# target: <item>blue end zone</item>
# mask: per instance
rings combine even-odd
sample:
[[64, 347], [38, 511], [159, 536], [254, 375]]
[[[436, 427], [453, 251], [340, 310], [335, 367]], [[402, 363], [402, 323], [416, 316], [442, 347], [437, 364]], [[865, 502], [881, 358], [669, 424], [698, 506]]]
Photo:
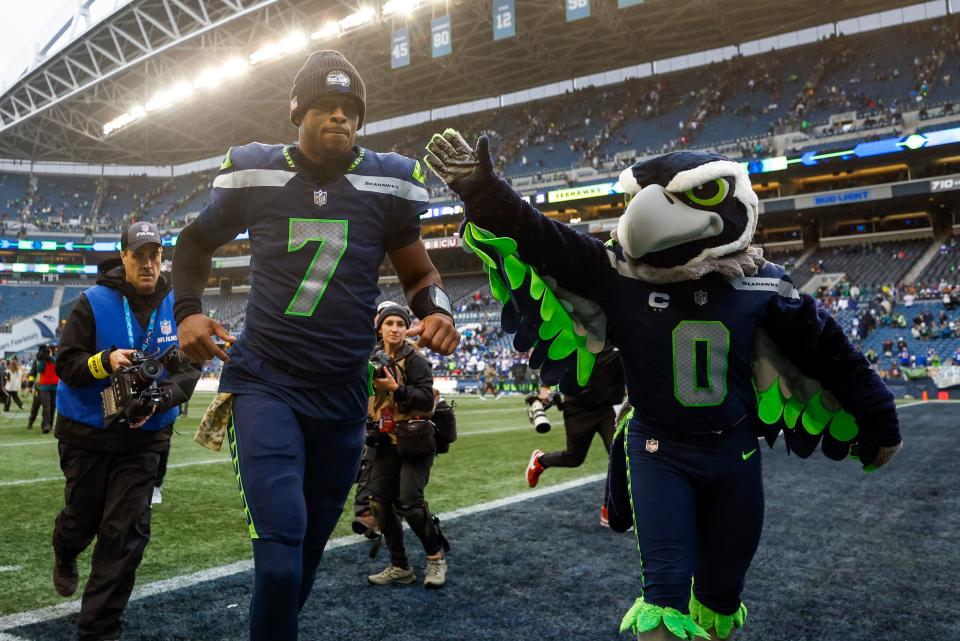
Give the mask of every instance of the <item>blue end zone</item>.
[[[747, 581], [744, 599], [750, 611], [748, 625], [737, 641], [804, 641], [943, 640], [957, 638], [950, 617], [957, 593], [953, 570], [960, 560], [960, 494], [957, 490], [957, 454], [960, 450], [960, 405], [926, 404], [901, 411], [906, 445], [886, 470], [868, 476], [852, 463], [832, 463], [818, 454], [805, 462], [763, 447], [767, 494], [767, 515], [764, 536]], [[452, 521], [443, 528], [453, 545], [446, 588], [429, 592], [419, 586], [368, 587], [365, 576], [387, 566], [386, 554], [371, 562], [366, 545], [339, 547], [326, 555], [312, 596], [301, 618], [301, 639], [313, 641], [450, 641], [611, 641], [628, 639], [616, 633], [619, 620], [637, 595], [638, 562], [632, 535], [617, 535], [598, 526], [599, 483]], [[245, 639], [252, 575], [245, 573], [130, 603], [125, 618], [124, 641], [237, 641]], [[6, 631], [28, 641], [60, 641], [74, 637], [75, 616]], [[422, 581], [423, 555], [411, 532], [406, 539], [418, 577]]]

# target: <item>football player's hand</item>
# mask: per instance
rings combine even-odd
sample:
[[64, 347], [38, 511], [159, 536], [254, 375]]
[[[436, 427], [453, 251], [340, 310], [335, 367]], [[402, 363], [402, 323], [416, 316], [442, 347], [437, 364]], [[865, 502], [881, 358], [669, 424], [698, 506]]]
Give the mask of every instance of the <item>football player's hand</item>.
[[428, 153], [424, 161], [436, 175], [456, 193], [461, 194], [466, 188], [494, 177], [492, 158], [489, 151], [489, 139], [484, 135], [478, 139], [476, 149], [472, 148], [456, 130], [448, 129], [441, 134], [434, 134], [426, 148]]
[[225, 362], [229, 360], [227, 354], [213, 341], [212, 336], [216, 336], [230, 343], [235, 343], [237, 338], [229, 334], [220, 323], [202, 314], [194, 314], [185, 318], [182, 322], [178, 323], [178, 337], [180, 348], [187, 356], [191, 362], [200, 363], [215, 357]]
[[441, 313], [433, 313], [421, 320], [417, 320], [406, 332], [407, 337], [419, 336], [417, 347], [428, 347], [433, 351], [443, 355], [451, 355], [460, 342], [460, 335], [455, 327], [453, 319], [448, 315]]

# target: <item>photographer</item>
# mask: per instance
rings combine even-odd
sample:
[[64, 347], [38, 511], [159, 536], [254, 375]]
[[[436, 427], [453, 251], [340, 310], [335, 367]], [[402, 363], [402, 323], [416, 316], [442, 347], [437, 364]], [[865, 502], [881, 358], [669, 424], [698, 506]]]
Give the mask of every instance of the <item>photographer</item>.
[[[615, 430], [613, 406], [622, 403], [625, 393], [625, 382], [619, 351], [607, 345], [598, 355], [589, 384], [578, 394], [569, 394], [564, 397], [562, 408], [566, 433], [566, 450], [546, 453], [538, 449], [532, 453], [526, 472], [526, 477], [530, 487], [536, 486], [543, 471], [550, 467], [578, 467], [584, 462], [595, 434], [599, 434], [608, 454]], [[551, 393], [548, 388], [541, 388], [540, 399], [545, 405]], [[601, 508], [601, 525], [607, 525], [606, 499]]]
[[390, 553], [390, 565], [383, 571], [367, 578], [374, 585], [411, 584], [417, 579], [408, 561], [403, 542], [403, 531], [398, 509], [423, 545], [427, 559], [424, 587], [438, 588], [444, 585], [446, 576], [445, 541], [424, 499], [424, 491], [436, 453], [433, 424], [425, 418], [432, 416], [436, 404], [430, 362], [404, 337], [411, 317], [404, 308], [395, 305], [382, 307], [376, 318], [376, 327], [381, 339], [373, 364], [378, 367], [373, 380], [376, 393], [369, 401], [369, 416], [374, 426], [367, 443], [375, 443], [369, 482], [370, 507]]
[[4, 412], [9, 412], [11, 401], [15, 402], [19, 409], [22, 410], [23, 406], [19, 396], [23, 382], [23, 369], [15, 355], [11, 360], [5, 375], [5, 382], [3, 386], [6, 394], [3, 400], [4, 404]]
[[[97, 285], [84, 292], [65, 325], [56, 367], [61, 379], [56, 398], [59, 415], [54, 433], [59, 441], [60, 465], [66, 479], [65, 506], [56, 519], [53, 537], [54, 559], [53, 583], [60, 596], [72, 596], [78, 584], [77, 557], [97, 537], [77, 624], [79, 641], [101, 641], [120, 637], [122, 613], [134, 586], [135, 574], [150, 536], [150, 502], [162, 450], [168, 447], [179, 405], [191, 395], [200, 373], [193, 365], [139, 360], [140, 355], [152, 356], [177, 344], [177, 330], [173, 314], [173, 295], [168, 280], [161, 275], [162, 242], [155, 224], [135, 223], [122, 236], [120, 258], [101, 263]], [[108, 397], [117, 407], [106, 415]]]

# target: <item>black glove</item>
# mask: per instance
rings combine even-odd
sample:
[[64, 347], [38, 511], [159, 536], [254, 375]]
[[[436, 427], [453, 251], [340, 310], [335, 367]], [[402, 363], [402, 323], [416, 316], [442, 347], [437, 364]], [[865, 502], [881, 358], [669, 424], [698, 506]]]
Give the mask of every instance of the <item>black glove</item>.
[[489, 151], [489, 139], [484, 135], [479, 137], [475, 151], [458, 132], [452, 129], [447, 129], [441, 134], [434, 134], [426, 147], [428, 153], [424, 160], [428, 166], [449, 188], [462, 197], [465, 192], [469, 192], [495, 178], [492, 158]]

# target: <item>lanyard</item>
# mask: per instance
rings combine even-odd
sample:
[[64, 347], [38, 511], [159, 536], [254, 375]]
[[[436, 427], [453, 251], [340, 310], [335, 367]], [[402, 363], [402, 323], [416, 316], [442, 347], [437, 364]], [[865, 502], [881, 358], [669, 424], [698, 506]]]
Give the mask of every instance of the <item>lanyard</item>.
[[[130, 348], [135, 349], [134, 344], [132, 315], [129, 303], [127, 298], [123, 295], [123, 300], [127, 332], [130, 346]], [[155, 308], [150, 317], [149, 323], [140, 352], [146, 352], [153, 334], [157, 311]]]

